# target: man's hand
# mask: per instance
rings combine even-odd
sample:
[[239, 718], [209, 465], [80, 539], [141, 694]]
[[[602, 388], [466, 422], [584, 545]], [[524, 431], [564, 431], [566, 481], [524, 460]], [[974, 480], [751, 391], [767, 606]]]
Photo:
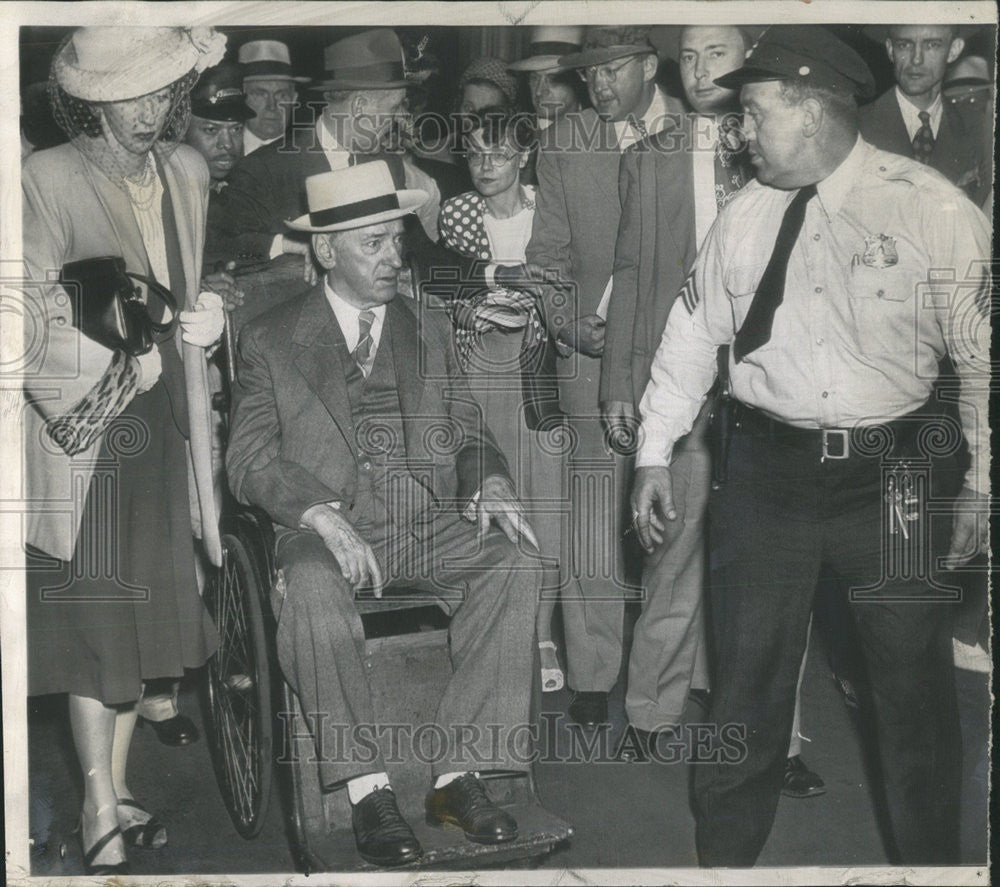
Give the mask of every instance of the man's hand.
[[988, 551], [989, 545], [989, 499], [964, 486], [956, 498], [951, 547], [944, 561], [945, 568], [951, 570], [969, 561], [979, 553]]
[[601, 405], [602, 417], [612, 446], [617, 450], [624, 452], [634, 452], [637, 435], [637, 423], [634, 406], [631, 402], [617, 401], [611, 401]]
[[372, 549], [357, 533], [351, 524], [329, 505], [318, 504], [305, 511], [300, 520], [300, 526], [315, 530], [339, 564], [342, 574], [355, 590], [368, 585], [372, 587], [376, 598], [381, 598], [384, 581], [378, 561]]
[[597, 358], [603, 354], [605, 334], [605, 320], [598, 315], [594, 314], [584, 316], [560, 330], [558, 337], [560, 342], [589, 357]]
[[664, 519], [674, 521], [677, 517], [672, 498], [672, 485], [669, 469], [665, 467], [651, 466], [636, 468], [634, 486], [631, 498], [633, 517], [641, 544], [646, 551], [650, 552], [663, 541]]
[[237, 307], [243, 304], [245, 294], [242, 289], [237, 287], [234, 279], [228, 272], [235, 268], [235, 261], [231, 261], [226, 264], [224, 271], [218, 271], [202, 277], [200, 290], [214, 292], [223, 297], [225, 311], [231, 312]]
[[539, 546], [534, 533], [524, 514], [523, 507], [516, 496], [510, 481], [501, 475], [490, 475], [483, 481], [477, 506], [475, 519], [479, 526], [479, 539], [483, 538], [487, 532], [491, 521], [495, 522], [511, 542], [516, 544], [518, 534], [522, 534], [529, 543], [537, 550]]
[[310, 244], [282, 235], [282, 249], [285, 254], [296, 254], [304, 256], [303, 276], [303, 280], [311, 286], [317, 285], [319, 279], [312, 256]]

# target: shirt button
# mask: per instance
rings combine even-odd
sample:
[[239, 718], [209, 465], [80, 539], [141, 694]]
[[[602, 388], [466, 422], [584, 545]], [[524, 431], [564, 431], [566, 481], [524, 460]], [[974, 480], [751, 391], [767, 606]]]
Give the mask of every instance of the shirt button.
[[815, 293], [820, 295], [823, 291], [823, 287], [819, 286], [815, 286]]
[[884, 298], [885, 294], [885, 290], [883, 289], [879, 289], [876, 294], [878, 298]]
[[813, 240], [815, 241], [819, 241], [821, 239], [821, 235], [819, 233], [815, 233], [813, 236]]
[[823, 337], [818, 337], [816, 340], [816, 344], [819, 345], [823, 345], [825, 341]]
[[362, 463], [362, 468], [366, 471], [370, 471], [372, 467], [372, 463], [370, 461], [366, 461]]
[[829, 394], [829, 392], [828, 391], [824, 391], [823, 393], [822, 391], [822, 396], [824, 399], [828, 398]]

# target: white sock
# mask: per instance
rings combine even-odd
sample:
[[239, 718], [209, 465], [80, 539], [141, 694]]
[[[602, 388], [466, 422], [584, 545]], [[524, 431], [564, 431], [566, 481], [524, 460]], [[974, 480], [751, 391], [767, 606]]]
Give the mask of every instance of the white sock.
[[[434, 786], [435, 789], [443, 788], [451, 782], [471, 771], [459, 771], [457, 772], [451, 772], [439, 775], [435, 781]], [[473, 775], [479, 778], [479, 773], [474, 771]]]
[[391, 788], [388, 774], [384, 772], [377, 772], [354, 778], [347, 782], [347, 789], [350, 802], [354, 806], [376, 789]]

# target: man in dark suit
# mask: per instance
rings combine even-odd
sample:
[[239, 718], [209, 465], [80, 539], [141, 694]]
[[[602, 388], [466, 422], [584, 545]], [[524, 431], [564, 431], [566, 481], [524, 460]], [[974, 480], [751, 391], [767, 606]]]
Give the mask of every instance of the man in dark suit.
[[[487, 799], [476, 770], [525, 770], [529, 759], [523, 725], [528, 723], [534, 626], [541, 576], [538, 561], [517, 547], [518, 536], [536, 545], [506, 469], [457, 364], [445, 313], [426, 310], [416, 316], [416, 304], [397, 295], [396, 278], [401, 265], [402, 216], [417, 209], [427, 194], [395, 189], [387, 163], [374, 162], [309, 178], [306, 183], [310, 212], [289, 225], [308, 235], [324, 275], [323, 284], [252, 321], [241, 334], [237, 391], [226, 467], [237, 499], [265, 509], [277, 526], [277, 563], [285, 589], [274, 593], [279, 661], [305, 712], [320, 713], [312, 722], [324, 789], [347, 788], [360, 855], [378, 865], [406, 864], [421, 855], [420, 845], [398, 811], [381, 755], [372, 763], [370, 734], [377, 728], [364, 666], [364, 632], [353, 598], [363, 588], [377, 596], [394, 584], [430, 592], [451, 615], [450, 649], [454, 671], [434, 719], [445, 730], [484, 738], [499, 726], [508, 738], [487, 750], [477, 741], [460, 743], [450, 732], [434, 765], [426, 812], [434, 822], [458, 824], [473, 842], [500, 843], [516, 838], [517, 822]], [[321, 750], [339, 750], [332, 759]]]
[[860, 110], [859, 124], [862, 138], [879, 148], [915, 159], [934, 168], [959, 187], [980, 207], [992, 185], [992, 157], [984, 149], [980, 119], [942, 100], [942, 87], [948, 66], [961, 55], [970, 28], [952, 25], [896, 25], [865, 28], [869, 37], [883, 42], [894, 69], [896, 86]]

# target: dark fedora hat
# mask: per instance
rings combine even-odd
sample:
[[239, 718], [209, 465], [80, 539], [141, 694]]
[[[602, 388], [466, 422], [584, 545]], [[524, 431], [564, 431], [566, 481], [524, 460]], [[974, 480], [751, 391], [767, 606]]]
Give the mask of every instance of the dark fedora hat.
[[395, 32], [388, 28], [378, 28], [344, 38], [326, 48], [324, 54], [324, 66], [327, 77], [311, 84], [308, 89], [319, 90], [384, 89], [404, 88], [411, 83], [405, 76], [404, 54], [402, 46]]
[[243, 74], [239, 65], [231, 62], [224, 62], [203, 72], [191, 93], [191, 113], [200, 118], [222, 122], [243, 122], [257, 115], [247, 106], [242, 88]]
[[650, 40], [650, 26], [590, 26], [586, 28], [581, 51], [560, 57], [558, 61], [559, 66], [570, 68], [578, 68], [601, 64], [629, 56], [644, 53], [657, 54], [657, 50]]

